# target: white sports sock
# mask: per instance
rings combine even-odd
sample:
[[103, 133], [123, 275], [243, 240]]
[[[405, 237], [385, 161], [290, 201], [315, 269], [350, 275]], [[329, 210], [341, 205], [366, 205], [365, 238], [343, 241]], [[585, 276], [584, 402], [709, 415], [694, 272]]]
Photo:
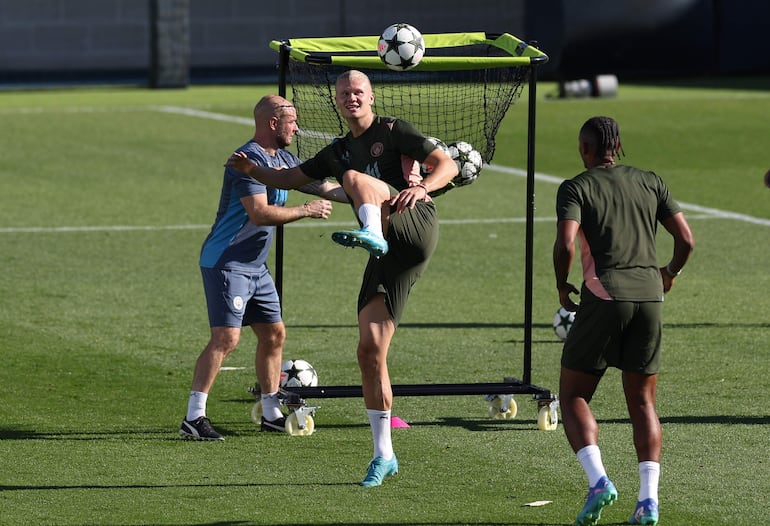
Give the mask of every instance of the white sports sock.
[[206, 416], [206, 403], [209, 394], [197, 391], [191, 391], [188, 401], [188, 406], [186, 419], [189, 421], [193, 421], [202, 416]]
[[283, 414], [280, 409], [280, 405], [278, 397], [278, 391], [273, 393], [261, 394], [260, 399], [262, 407], [262, 412], [265, 419], [271, 421], [277, 420], [283, 416]]
[[606, 472], [602, 462], [600, 448], [596, 445], [588, 445], [581, 449], [577, 453], [577, 458], [584, 470], [588, 478], [589, 487], [594, 487], [601, 477], [606, 476]]
[[658, 502], [658, 491], [660, 472], [660, 465], [658, 462], [650, 461], [644, 461], [639, 463], [640, 488], [638, 495], [638, 502], [650, 498]]
[[382, 237], [383, 238], [381, 208], [373, 204], [365, 203], [359, 207], [358, 212], [359, 218], [363, 225], [363, 228]]
[[367, 409], [367, 413], [369, 418], [373, 439], [374, 449], [373, 457], [381, 456], [390, 461], [394, 454], [391, 437], [391, 410], [384, 411]]

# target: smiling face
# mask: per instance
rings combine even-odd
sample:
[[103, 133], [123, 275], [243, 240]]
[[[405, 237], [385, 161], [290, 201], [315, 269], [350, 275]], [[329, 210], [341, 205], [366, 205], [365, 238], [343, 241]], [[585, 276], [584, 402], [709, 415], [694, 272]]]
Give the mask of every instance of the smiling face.
[[372, 105], [374, 101], [374, 94], [368, 77], [364, 74], [356, 70], [352, 70], [342, 74], [337, 80], [335, 87], [336, 93], [335, 100], [336, 104], [342, 115], [348, 122], [365, 120], [371, 118], [373, 115]]

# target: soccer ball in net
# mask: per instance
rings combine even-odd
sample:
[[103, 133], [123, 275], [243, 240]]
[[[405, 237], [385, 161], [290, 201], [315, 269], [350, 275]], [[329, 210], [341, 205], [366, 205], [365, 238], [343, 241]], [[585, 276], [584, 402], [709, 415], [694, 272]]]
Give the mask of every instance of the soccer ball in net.
[[[448, 155], [450, 155], [449, 147], [441, 140], [437, 138], [429, 136], [425, 138], [432, 143], [438, 148]], [[420, 175], [424, 177], [433, 172], [434, 166], [428, 164], [422, 163], [420, 166]]]
[[416, 66], [421, 60], [425, 51], [424, 39], [419, 31], [411, 25], [404, 23], [398, 23], [385, 28], [378, 42], [378, 54], [380, 58], [389, 69], [400, 71], [406, 71]]
[[483, 161], [480, 153], [476, 150], [468, 142], [458, 141], [448, 145], [450, 155], [457, 165], [459, 173], [453, 180], [454, 186], [462, 186], [470, 184], [476, 180], [483, 166]]
[[316, 371], [311, 364], [304, 360], [298, 359], [293, 360], [287, 360], [282, 363], [279, 385], [283, 388], [302, 387], [314, 387], [318, 385], [318, 379]]
[[575, 316], [575, 312], [568, 311], [564, 307], [560, 307], [553, 317], [553, 328], [556, 335], [563, 341], [565, 341], [570, 330], [574, 322]]

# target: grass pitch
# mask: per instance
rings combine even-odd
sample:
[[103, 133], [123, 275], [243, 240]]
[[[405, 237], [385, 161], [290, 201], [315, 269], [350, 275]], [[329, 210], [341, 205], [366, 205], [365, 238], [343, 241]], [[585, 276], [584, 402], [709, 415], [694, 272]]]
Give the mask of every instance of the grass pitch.
[[[246, 332], [210, 394], [208, 415], [228, 439], [222, 444], [186, 442], [178, 437], [195, 359], [209, 336], [197, 262], [199, 247], [215, 215], [224, 159], [251, 135], [250, 112], [255, 101], [273, 87], [241, 86], [161, 91], [115, 88], [0, 93], [0, 182], [0, 336], [2, 421], [0, 425], [0, 524], [112, 525], [267, 524], [531, 525], [572, 523], [583, 502], [587, 482], [562, 433], [537, 431], [535, 403], [519, 396], [519, 417], [509, 421], [488, 420], [483, 396], [397, 398], [393, 413], [412, 425], [393, 432], [402, 472], [378, 489], [358, 488], [371, 452], [370, 434], [361, 399], [317, 399], [316, 432], [308, 438], [259, 433], [250, 420], [254, 336]], [[770, 191], [761, 182], [769, 166], [763, 143], [770, 106], [767, 78], [622, 87], [616, 99], [557, 100], [545, 97], [556, 89], [546, 83], [539, 86], [535, 241], [533, 383], [557, 390], [560, 345], [549, 324], [558, 305], [549, 257], [554, 233], [555, 182], [580, 172], [576, 133], [587, 117], [603, 113], [619, 119], [628, 163], [659, 172], [683, 204], [696, 237], [696, 253], [666, 302], [663, 364], [659, 384], [659, 408], [664, 434], [660, 505], [662, 524], [766, 524], [770, 433], [768, 378]], [[526, 105], [522, 100], [510, 110], [499, 133], [496, 157], [475, 184], [440, 197], [441, 241], [428, 271], [416, 286], [390, 353], [393, 383], [494, 382], [522, 373], [525, 181], [520, 174], [526, 160]], [[284, 305], [288, 334], [285, 356], [310, 360], [325, 385], [357, 384], [355, 301], [365, 254], [336, 247], [328, 237], [337, 226], [353, 224], [350, 210], [338, 205], [328, 223], [304, 221], [286, 228]], [[621, 495], [603, 514], [601, 524], [624, 524], [635, 505], [638, 476], [618, 373], [609, 372], [594, 400], [605, 464]], [[660, 261], [667, 262], [671, 244], [661, 235]]]

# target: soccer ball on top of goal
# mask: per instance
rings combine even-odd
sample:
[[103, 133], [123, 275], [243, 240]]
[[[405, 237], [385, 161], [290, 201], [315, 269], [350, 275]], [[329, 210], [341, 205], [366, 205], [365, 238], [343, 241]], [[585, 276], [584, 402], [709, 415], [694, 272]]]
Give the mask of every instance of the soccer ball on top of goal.
[[316, 372], [312, 365], [306, 361], [301, 359], [294, 359], [292, 360], [287, 360], [282, 363], [279, 384], [281, 388], [306, 387], [314, 387], [318, 385], [318, 377]]
[[554, 316], [552, 325], [555, 333], [562, 341], [565, 341], [570, 330], [574, 322], [575, 316], [575, 312], [569, 311], [562, 307], [560, 307]]
[[380, 58], [389, 69], [397, 71], [405, 71], [415, 67], [421, 60], [425, 51], [425, 44], [421, 33], [411, 25], [404, 23], [397, 23], [389, 26], [383, 31], [378, 42], [377, 52]]

